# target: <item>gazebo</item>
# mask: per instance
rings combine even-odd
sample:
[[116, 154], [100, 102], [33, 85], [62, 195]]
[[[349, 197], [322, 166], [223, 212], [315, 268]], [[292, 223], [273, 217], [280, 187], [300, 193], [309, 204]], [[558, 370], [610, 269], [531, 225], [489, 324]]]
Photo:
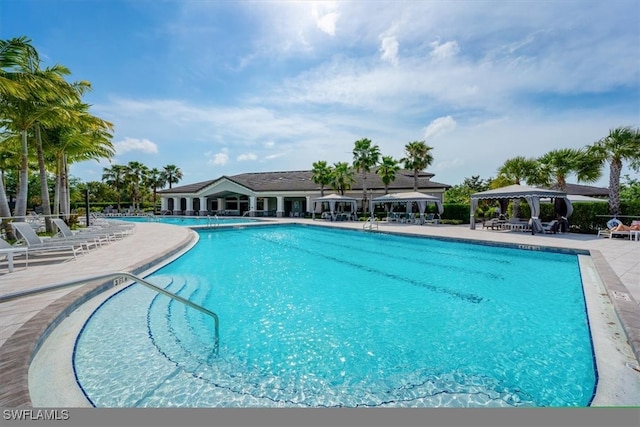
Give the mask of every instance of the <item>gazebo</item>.
[[444, 209], [441, 200], [437, 197], [418, 192], [406, 192], [402, 193], [398, 193], [388, 194], [374, 198], [372, 201], [373, 204], [388, 203], [406, 203], [408, 212], [411, 203], [416, 202], [418, 205], [420, 215], [423, 216], [428, 203], [433, 203], [437, 206], [438, 214], [441, 215], [444, 211]]
[[313, 200], [312, 218], [315, 219], [315, 214], [317, 207], [317, 203], [328, 202], [332, 218], [335, 213], [337, 203], [344, 203], [349, 204], [351, 208], [351, 212], [355, 214], [357, 210], [357, 200], [358, 199], [333, 193], [328, 195], [314, 199]]
[[[560, 191], [544, 189], [533, 187], [515, 184], [509, 186], [477, 193], [471, 195], [470, 228], [475, 230], [475, 211], [478, 205], [478, 201], [487, 199], [502, 200], [518, 199], [523, 198], [529, 204], [531, 211], [531, 225], [532, 233], [543, 231], [542, 225], [539, 219], [540, 211], [540, 198], [548, 198], [563, 202], [562, 211], [558, 213], [567, 218], [573, 213], [573, 207], [566, 193]], [[556, 204], [557, 209], [559, 204]]]

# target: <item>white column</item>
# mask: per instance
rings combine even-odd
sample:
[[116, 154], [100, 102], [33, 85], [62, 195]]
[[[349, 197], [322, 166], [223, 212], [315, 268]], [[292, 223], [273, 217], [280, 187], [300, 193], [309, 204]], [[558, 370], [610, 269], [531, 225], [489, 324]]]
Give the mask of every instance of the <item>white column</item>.
[[264, 211], [269, 211], [269, 198], [265, 197], [263, 200], [264, 202], [263, 207]]
[[178, 197], [173, 197], [174, 205], [173, 212], [171, 213], [175, 214], [175, 213], [180, 211], [180, 198]]
[[200, 203], [200, 210], [199, 214], [200, 216], [207, 215], [208, 211], [207, 202], [207, 197], [205, 196], [201, 196], [199, 197]]
[[218, 206], [218, 210], [225, 210], [226, 208], [224, 200], [224, 198], [218, 198], [217, 201]]
[[282, 196], [277, 196], [277, 205], [276, 216], [279, 217], [283, 217], [284, 215], [284, 197]]
[[164, 211], [166, 211], [168, 206], [168, 198], [164, 197], [161, 197], [161, 212]]
[[249, 206], [250, 216], [256, 216], [256, 214], [257, 198], [254, 196], [249, 196]]
[[186, 215], [193, 215], [193, 197], [189, 196], [186, 197]]
[[312, 196], [306, 196], [306, 212], [308, 213], [312, 212], [313, 208], [312, 204], [313, 204], [311, 197]]

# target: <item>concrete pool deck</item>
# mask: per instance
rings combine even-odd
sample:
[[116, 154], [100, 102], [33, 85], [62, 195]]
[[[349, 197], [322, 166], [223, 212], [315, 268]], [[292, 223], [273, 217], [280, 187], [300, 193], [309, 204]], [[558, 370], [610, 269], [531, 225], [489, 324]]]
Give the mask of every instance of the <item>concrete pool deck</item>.
[[[557, 234], [535, 235], [519, 232], [501, 232], [481, 229], [471, 230], [467, 226], [386, 224], [380, 223], [380, 231], [513, 245], [535, 250], [544, 247], [587, 251], [591, 256], [580, 256], [581, 270], [598, 364], [599, 380], [594, 406], [636, 406], [640, 404], [640, 373], [638, 366], [640, 349], [640, 243], [628, 240], [599, 238], [591, 235]], [[70, 366], [72, 346], [62, 344], [62, 339], [52, 344], [46, 339], [64, 320], [82, 308], [86, 311], [89, 304], [82, 304], [98, 294], [103, 296], [123, 286], [95, 282], [52, 292], [24, 297], [0, 304], [0, 407], [32, 407], [40, 401], [36, 390], [31, 390], [39, 376], [31, 377], [29, 371], [32, 360], [41, 347], [47, 345], [46, 355], [54, 355]], [[0, 270], [0, 296], [109, 272], [126, 271], [143, 277], [188, 250], [197, 240], [197, 234], [188, 228], [154, 223], [137, 223], [135, 234], [96, 250], [73, 261], [50, 265], [22, 267], [17, 265], [15, 271]], [[64, 400], [67, 392], [76, 396], [81, 393], [72, 378], [72, 372], [57, 374], [64, 377], [56, 405], [49, 403], [42, 406], [86, 406], [86, 402]], [[363, 222], [331, 222], [286, 218], [266, 222], [314, 224], [363, 230]], [[66, 339], [73, 343], [76, 332], [70, 332]]]

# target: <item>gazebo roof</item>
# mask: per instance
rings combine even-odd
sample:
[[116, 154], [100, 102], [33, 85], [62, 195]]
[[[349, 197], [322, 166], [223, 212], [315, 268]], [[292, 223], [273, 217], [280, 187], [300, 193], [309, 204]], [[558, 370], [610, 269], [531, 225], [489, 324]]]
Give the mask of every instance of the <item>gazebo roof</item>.
[[515, 184], [500, 188], [476, 193], [471, 195], [471, 199], [488, 199], [511, 198], [540, 197], [558, 198], [562, 197], [562, 198], [566, 197], [566, 193], [561, 191], [540, 188]]

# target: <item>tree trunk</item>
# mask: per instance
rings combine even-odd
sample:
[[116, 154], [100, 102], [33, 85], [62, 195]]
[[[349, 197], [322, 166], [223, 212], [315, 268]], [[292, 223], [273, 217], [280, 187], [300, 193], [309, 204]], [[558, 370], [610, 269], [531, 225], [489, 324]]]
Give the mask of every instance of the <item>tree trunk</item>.
[[368, 211], [367, 194], [366, 177], [366, 173], [364, 170], [362, 174], [363, 190], [363, 212], [365, 216]]
[[3, 179], [4, 171], [0, 175], [0, 217], [4, 217], [0, 222], [0, 228], [4, 229], [8, 239], [14, 240], [13, 228], [9, 225], [10, 221], [11, 214], [4, 184], [4, 177]]
[[62, 216], [65, 220], [69, 219], [70, 208], [68, 190], [68, 179], [67, 172], [66, 155], [63, 154], [61, 162], [60, 181], [60, 212]]
[[40, 179], [41, 195], [43, 209], [43, 213], [45, 217], [45, 227], [47, 232], [53, 232], [53, 227], [51, 219], [51, 209], [48, 185], [47, 180], [47, 172], [45, 166], [40, 127], [37, 122], [35, 126], [36, 136], [36, 141], [38, 162]]
[[414, 170], [414, 191], [418, 192], [418, 170]]
[[622, 162], [618, 159], [612, 159], [610, 162], [609, 191], [609, 209], [611, 215], [616, 215], [620, 213], [620, 194], [619, 187], [620, 177], [622, 166]]
[[28, 191], [28, 157], [27, 134], [27, 130], [23, 129], [21, 132], [22, 141], [21, 152], [21, 168], [19, 176], [19, 186], [16, 203], [14, 214], [17, 218], [14, 220], [19, 221], [25, 221], [27, 205]]

